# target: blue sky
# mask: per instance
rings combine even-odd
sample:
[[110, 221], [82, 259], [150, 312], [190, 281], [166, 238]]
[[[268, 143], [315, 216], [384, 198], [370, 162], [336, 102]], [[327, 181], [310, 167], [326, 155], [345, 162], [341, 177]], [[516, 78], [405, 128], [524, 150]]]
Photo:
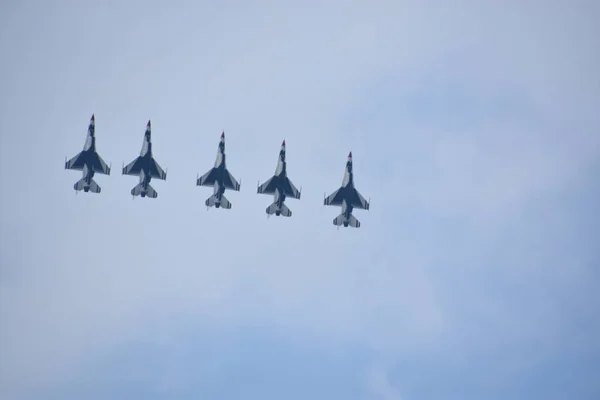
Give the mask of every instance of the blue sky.
[[[600, 397], [600, 277], [598, 197], [600, 193], [600, 115], [598, 4], [592, 1], [506, 2], [427, 1], [323, 2], [59, 2], [4, 2], [0, 7], [0, 181], [0, 397], [10, 399], [283, 399], [431, 400], [436, 399], [594, 399]], [[78, 173], [63, 170], [63, 160], [81, 151], [90, 114], [95, 113], [99, 154], [114, 167], [111, 176], [96, 176], [103, 193], [73, 195]], [[147, 119], [152, 119], [155, 158], [169, 172], [168, 181], [153, 184], [159, 199], [130, 199], [136, 178], [120, 176], [120, 165], [138, 156]], [[340, 210], [322, 206], [323, 193], [339, 188], [349, 150], [353, 150], [356, 186], [372, 203], [371, 211], [356, 211], [362, 228], [336, 230], [331, 222]], [[281, 140], [287, 142], [288, 175], [303, 192], [301, 201], [288, 200], [293, 218], [267, 220], [264, 210], [273, 199], [255, 194], [255, 184], [273, 175]], [[205, 210], [204, 201], [212, 191], [194, 186], [196, 177], [214, 165], [219, 135], [225, 129], [229, 171], [242, 182], [241, 192], [228, 194], [232, 210]]]

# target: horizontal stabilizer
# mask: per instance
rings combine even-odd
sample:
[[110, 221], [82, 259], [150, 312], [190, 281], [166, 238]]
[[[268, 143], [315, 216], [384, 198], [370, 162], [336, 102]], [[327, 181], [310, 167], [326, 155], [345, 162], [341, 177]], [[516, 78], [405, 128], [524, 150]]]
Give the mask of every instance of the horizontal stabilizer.
[[270, 205], [270, 206], [266, 208], [266, 213], [269, 215], [275, 214], [278, 216], [291, 217], [292, 213], [289, 208], [283, 203], [280, 209], [275, 202]]
[[218, 199], [216, 195], [212, 195], [212, 196], [208, 198], [205, 202], [205, 205], [208, 207], [222, 208], [229, 209], [233, 206], [231, 204], [228, 200], [224, 195], [221, 195], [220, 200]]
[[84, 177], [74, 184], [74, 190], [79, 191], [84, 190], [85, 192], [100, 193], [101, 191], [101, 187], [92, 179], [90, 180], [90, 184], [88, 185]]
[[143, 183], [140, 183], [133, 188], [132, 187], [131, 194], [133, 196], [137, 196], [153, 198], [157, 198], [158, 194], [150, 184], [149, 183], [145, 189], [142, 184]]
[[333, 220], [333, 224], [337, 226], [344, 225], [344, 227], [348, 227], [348, 226], [356, 228], [360, 228], [360, 223], [352, 214], [348, 217], [350, 218], [345, 218], [344, 214], [341, 214]]

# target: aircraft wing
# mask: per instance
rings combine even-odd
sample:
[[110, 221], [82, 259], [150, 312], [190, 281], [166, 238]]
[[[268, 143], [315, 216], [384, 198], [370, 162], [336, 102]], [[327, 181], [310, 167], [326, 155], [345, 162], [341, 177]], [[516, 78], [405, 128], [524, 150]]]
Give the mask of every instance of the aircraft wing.
[[338, 206], [342, 205], [344, 198], [343, 194], [341, 190], [343, 188], [341, 188], [332, 193], [331, 195], [324, 199], [324, 205]]
[[84, 157], [82, 156], [82, 152], [80, 152], [71, 159], [65, 163], [65, 169], [76, 170], [83, 170], [84, 164]]
[[293, 198], [300, 199], [301, 194], [300, 192], [294, 185], [289, 178], [286, 178], [284, 184], [284, 192], [286, 196], [293, 197]]
[[122, 174], [125, 175], [139, 176], [140, 173], [142, 169], [143, 163], [143, 159], [140, 156], [135, 159], [122, 169]]
[[110, 175], [110, 167], [108, 167], [104, 160], [100, 157], [100, 155], [96, 153], [95, 156], [96, 156], [94, 160], [93, 167], [94, 172], [101, 173], [101, 174]]
[[156, 160], [152, 159], [150, 163], [149, 173], [152, 178], [158, 178], [156, 179], [166, 180], [166, 178], [167, 174], [165, 172], [156, 161]]
[[354, 208], [368, 210], [370, 206], [369, 202], [367, 202], [361, 194], [355, 189], [353, 189], [350, 195], [350, 199], [349, 200]]
[[276, 187], [274, 179], [272, 177], [265, 182], [257, 188], [257, 193], [262, 194], [274, 194]]
[[225, 175], [223, 179], [223, 184], [225, 188], [232, 190], [239, 191], [240, 189], [240, 185], [228, 170], [225, 170]]
[[197, 185], [200, 186], [213, 186], [215, 182], [217, 179], [218, 170], [215, 168], [211, 168], [210, 170], [201, 177], [197, 179]]

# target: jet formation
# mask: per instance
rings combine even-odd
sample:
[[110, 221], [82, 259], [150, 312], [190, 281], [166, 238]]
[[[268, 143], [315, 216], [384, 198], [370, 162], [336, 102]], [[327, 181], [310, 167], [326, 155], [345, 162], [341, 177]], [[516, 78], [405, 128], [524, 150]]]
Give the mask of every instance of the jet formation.
[[[95, 119], [93, 114], [90, 120], [83, 150], [68, 161], [65, 157], [65, 169], [82, 171], [82, 178], [73, 185], [77, 195], [78, 191], [101, 193], [101, 188], [93, 179], [95, 173], [110, 175], [111, 167], [107, 165], [96, 150]], [[139, 183], [130, 190], [133, 199], [138, 196], [152, 198], [158, 198], [158, 193], [150, 184], [152, 178], [166, 181], [167, 173], [154, 158], [151, 137], [151, 120], [147, 123], [139, 156], [122, 168], [122, 175], [139, 176]], [[292, 217], [292, 212], [285, 203], [286, 198], [301, 199], [302, 186], [299, 191], [287, 175], [286, 144], [284, 139], [279, 152], [275, 174], [262, 184], [257, 183], [257, 194], [273, 195], [273, 201], [265, 210], [267, 217], [274, 216]], [[341, 187], [328, 196], [324, 195], [323, 206], [341, 206], [341, 214], [332, 220], [339, 230], [339, 226], [359, 228], [361, 224], [353, 215], [353, 209], [370, 210], [370, 204], [355, 187], [353, 171], [352, 152], [348, 155]], [[225, 136], [223, 131], [221, 134], [214, 166], [203, 175], [196, 178], [196, 186], [213, 187], [213, 194], [204, 201], [207, 209], [211, 207], [228, 209], [232, 209], [232, 203], [224, 196], [225, 190], [240, 191], [241, 185], [226, 167]]]

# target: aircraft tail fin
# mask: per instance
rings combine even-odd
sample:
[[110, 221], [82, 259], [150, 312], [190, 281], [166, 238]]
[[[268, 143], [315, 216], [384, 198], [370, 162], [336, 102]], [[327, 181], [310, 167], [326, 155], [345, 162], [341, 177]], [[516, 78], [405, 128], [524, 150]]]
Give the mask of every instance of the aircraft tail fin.
[[345, 218], [344, 214], [341, 214], [333, 220], [333, 224], [337, 226], [344, 225], [344, 227], [348, 227], [348, 226], [356, 228], [359, 228], [361, 224], [360, 223], [352, 214], [348, 217], [350, 218]]
[[269, 216], [275, 213], [279, 213], [276, 215], [280, 215], [286, 217], [291, 217], [292, 213], [290, 209], [283, 203], [280, 208], [278, 207], [276, 202], [275, 202], [270, 205], [270, 206], [266, 208], [266, 212]]
[[220, 196], [220, 201], [218, 198], [214, 193], [212, 196], [207, 199], [206, 198], [205, 204], [207, 207], [211, 207], [220, 208], [230, 209], [232, 206], [228, 199], [223, 195]]
[[92, 178], [90, 181], [89, 186], [87, 183], [85, 179], [86, 178], [82, 178], [74, 184], [74, 190], [79, 191], [83, 190], [86, 192], [99, 193], [101, 192], [101, 188]]
[[144, 188], [142, 183], [140, 183], [131, 189], [131, 195], [134, 196], [139, 196], [153, 198], [157, 198], [158, 194], [152, 186], [149, 183], [145, 189]]

